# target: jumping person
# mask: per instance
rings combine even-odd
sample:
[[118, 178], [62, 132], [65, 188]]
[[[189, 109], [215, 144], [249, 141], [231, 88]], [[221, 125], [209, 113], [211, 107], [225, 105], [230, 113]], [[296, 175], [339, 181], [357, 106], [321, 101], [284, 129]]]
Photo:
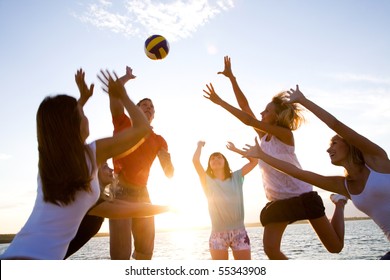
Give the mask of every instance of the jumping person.
[[[78, 101], [73, 97], [63, 94], [46, 97], [39, 106], [36, 118], [37, 122], [37, 133], [39, 157], [38, 170], [38, 184], [36, 200], [31, 214], [26, 223], [17, 234], [5, 252], [1, 255], [0, 259], [63, 259], [65, 255], [70, 242], [75, 235], [83, 218], [86, 213], [113, 218], [124, 217], [124, 213], [119, 213], [103, 203], [94, 206], [100, 195], [100, 189], [97, 176], [98, 167], [108, 159], [137, 147], [151, 132], [150, 125], [138, 107], [130, 100], [122, 83], [108, 72], [101, 71], [99, 78], [103, 84], [104, 91], [120, 100], [133, 120], [133, 126], [114, 136], [96, 140], [89, 144], [85, 143], [89, 133], [88, 120], [83, 111], [83, 106], [88, 98], [92, 95], [93, 85], [83, 90]], [[83, 87], [84, 73], [81, 68], [76, 75], [76, 82]], [[129, 213], [134, 213], [133, 209], [129, 208]]]
[[[314, 191], [311, 185], [279, 172], [260, 160], [259, 164], [262, 174], [263, 184], [266, 196], [269, 201], [261, 211], [260, 220], [264, 227], [263, 240], [264, 250], [269, 259], [288, 259], [280, 249], [283, 234], [288, 224], [300, 220], [308, 219], [327, 250], [332, 253], [339, 253], [344, 245], [344, 235], [345, 229], [343, 213], [347, 199], [335, 202], [336, 207], [331, 222], [327, 219], [321, 197]], [[301, 109], [297, 104], [285, 104], [286, 92], [282, 92], [274, 96], [261, 114], [262, 120], [256, 119], [239, 87], [233, 83], [234, 91], [239, 102], [249, 113], [236, 108], [221, 99], [216, 93], [212, 85], [207, 85], [207, 90], [204, 90], [205, 98], [227, 110], [245, 124], [254, 128], [261, 140], [262, 148], [269, 153], [300, 167], [300, 164], [295, 153], [295, 146], [293, 133], [304, 121]], [[225, 73], [231, 73], [230, 60], [225, 56]]]
[[[250, 241], [244, 223], [244, 209], [243, 188], [244, 176], [250, 172], [257, 164], [257, 159], [248, 158], [249, 162], [237, 171], [232, 172], [225, 156], [218, 152], [212, 153], [209, 158], [207, 169], [203, 168], [200, 162], [201, 151], [206, 142], [199, 141], [195, 152], [193, 156], [193, 163], [208, 201], [208, 206], [212, 227], [212, 231], [209, 240], [209, 249], [213, 260], [228, 260], [228, 249], [231, 248], [234, 258], [238, 260], [251, 260], [251, 254]], [[233, 151], [237, 151], [234, 145], [229, 142], [227, 148]]]
[[[247, 156], [252, 156], [260, 159], [276, 169], [289, 175], [325, 190], [339, 194], [333, 197], [342, 199], [345, 197], [349, 198], [358, 209], [368, 215], [382, 230], [390, 242], [390, 161], [386, 153], [383, 148], [358, 133], [340, 121], [331, 114], [304, 96], [297, 85], [295, 90], [290, 89], [288, 103], [298, 102], [314, 114], [330, 128], [337, 133], [330, 141], [330, 146], [327, 150], [332, 164], [338, 166], [342, 166], [344, 169], [345, 176], [324, 176], [308, 171], [303, 170], [289, 163], [274, 157], [268, 153], [259, 145], [257, 141], [255, 146], [249, 146], [244, 153]], [[386, 260], [390, 260], [390, 251], [380, 259]]]

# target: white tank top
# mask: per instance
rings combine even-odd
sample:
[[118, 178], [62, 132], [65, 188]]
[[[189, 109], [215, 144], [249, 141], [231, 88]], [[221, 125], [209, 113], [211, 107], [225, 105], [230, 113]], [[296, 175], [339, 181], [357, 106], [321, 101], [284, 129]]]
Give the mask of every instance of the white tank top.
[[358, 209], [366, 214], [382, 229], [389, 241], [390, 241], [390, 174], [379, 173], [366, 166], [370, 169], [370, 173], [365, 186], [363, 190], [360, 194], [356, 195], [351, 194], [349, 191], [346, 180], [345, 181], [346, 189], [350, 195], [351, 199], [353, 203]]
[[[290, 198], [313, 190], [313, 187], [307, 183], [280, 172], [259, 159], [259, 164], [261, 171], [263, 180], [263, 184], [266, 196], [268, 200], [272, 201]], [[282, 142], [273, 135], [269, 141], [266, 140], [266, 135], [261, 138], [260, 146], [264, 152], [274, 157], [292, 164], [300, 168], [301, 168], [295, 152], [295, 148]]]
[[[86, 213], [95, 203], [99, 197], [100, 191], [97, 175], [97, 169], [93, 171], [93, 179], [91, 182], [91, 192], [81, 191], [77, 191], [75, 201], [65, 206], [60, 206], [43, 200], [42, 186], [40, 177], [38, 174], [38, 182], [37, 195], [32, 212], [26, 223], [20, 231], [15, 237], [3, 255], [0, 256], [1, 259], [14, 258], [54, 260], [62, 260], [66, 253], [69, 244], [75, 235], [82, 220]], [[96, 160], [96, 147], [95, 142], [89, 145], [93, 153], [93, 160]], [[88, 165], [91, 170], [93, 165], [88, 159]]]

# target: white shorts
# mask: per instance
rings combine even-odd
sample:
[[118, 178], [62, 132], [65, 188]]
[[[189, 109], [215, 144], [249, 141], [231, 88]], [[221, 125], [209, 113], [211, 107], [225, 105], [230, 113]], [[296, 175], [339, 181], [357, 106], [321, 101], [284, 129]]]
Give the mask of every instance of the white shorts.
[[209, 248], [215, 250], [228, 250], [230, 246], [230, 248], [235, 251], [244, 250], [250, 250], [250, 241], [246, 230], [244, 228], [238, 229], [219, 232], [212, 232], [209, 239]]

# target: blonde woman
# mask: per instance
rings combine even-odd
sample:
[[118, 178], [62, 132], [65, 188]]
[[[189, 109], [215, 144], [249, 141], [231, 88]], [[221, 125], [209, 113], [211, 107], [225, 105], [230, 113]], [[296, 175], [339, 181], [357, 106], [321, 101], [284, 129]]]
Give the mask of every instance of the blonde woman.
[[[321, 197], [313, 189], [312, 185], [303, 182], [276, 170], [266, 163], [259, 161], [259, 165], [262, 173], [263, 185], [266, 197], [269, 201], [261, 211], [260, 220], [264, 228], [263, 241], [264, 251], [269, 259], [289, 259], [281, 250], [281, 241], [286, 227], [295, 221], [308, 219], [321, 241], [330, 253], [339, 253], [344, 245], [344, 220], [343, 215], [346, 199], [335, 201], [336, 208], [331, 222], [327, 219]], [[239, 103], [246, 111], [235, 108], [220, 98], [215, 91], [212, 84], [207, 85], [207, 90], [204, 90], [205, 98], [220, 106], [232, 114], [245, 124], [254, 128], [260, 138], [262, 148], [268, 153], [276, 157], [289, 162], [300, 168], [300, 164], [295, 153], [295, 144], [293, 130], [297, 129], [304, 120], [300, 108], [295, 104], [285, 104], [287, 92], [282, 92], [274, 96], [261, 113], [261, 120], [256, 119], [245, 98], [235, 81], [233, 87]], [[225, 56], [225, 73], [231, 76], [230, 60]]]
[[[345, 169], [345, 176], [324, 176], [311, 172], [303, 170], [285, 161], [276, 158], [269, 154], [256, 142], [256, 145], [248, 148], [243, 154], [250, 156], [257, 157], [279, 171], [289, 175], [325, 190], [336, 193], [335, 197], [341, 198], [346, 197], [350, 199], [357, 208], [369, 216], [382, 230], [390, 242], [390, 161], [385, 151], [379, 146], [350, 128], [319, 106], [304, 96], [297, 85], [295, 90], [291, 89], [288, 102], [298, 102], [313, 113], [331, 129], [338, 133], [331, 139], [330, 146], [327, 150], [328, 151], [332, 165], [341, 166]], [[380, 259], [386, 260], [390, 260], [390, 251]]]

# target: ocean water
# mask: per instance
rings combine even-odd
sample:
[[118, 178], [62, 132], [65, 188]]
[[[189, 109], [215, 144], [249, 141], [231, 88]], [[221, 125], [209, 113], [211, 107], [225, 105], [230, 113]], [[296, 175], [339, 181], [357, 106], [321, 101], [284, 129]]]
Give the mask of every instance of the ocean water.
[[[390, 250], [390, 244], [382, 232], [372, 220], [353, 220], [351, 221], [346, 221], [345, 244], [341, 253], [337, 254], [332, 254], [326, 251], [310, 224], [292, 224], [288, 226], [282, 240], [282, 250], [290, 259], [301, 260], [376, 260]], [[209, 229], [192, 230], [182, 230], [159, 232], [156, 233], [155, 250], [153, 259], [160, 260], [206, 260], [210, 259], [208, 247], [208, 241], [210, 233]], [[72, 260], [109, 260], [109, 237], [94, 237], [86, 245], [75, 254], [68, 259]], [[257, 260], [268, 260], [262, 249], [262, 241], [263, 227], [247, 227], [248, 234], [251, 242], [252, 252], [252, 259]], [[0, 244], [0, 254], [4, 251], [8, 244]], [[232, 260], [231, 252], [229, 256]]]

